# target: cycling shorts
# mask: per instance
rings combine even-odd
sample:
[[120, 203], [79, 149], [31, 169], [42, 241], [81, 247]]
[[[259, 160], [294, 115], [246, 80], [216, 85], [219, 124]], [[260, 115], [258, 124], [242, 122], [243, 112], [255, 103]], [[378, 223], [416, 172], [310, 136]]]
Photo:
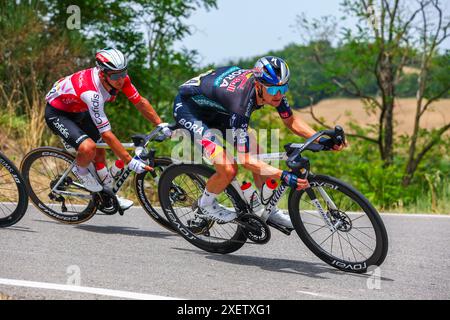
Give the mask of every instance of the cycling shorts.
[[203, 151], [208, 158], [212, 159], [219, 154], [224, 149], [222, 141], [227, 138], [227, 130], [229, 122], [229, 115], [217, 113], [216, 111], [206, 110], [195, 103], [191, 98], [178, 95], [175, 99], [173, 113], [174, 118], [176, 121], [178, 129], [184, 129], [189, 132], [191, 138], [195, 145], [199, 147], [203, 147]]
[[52, 131], [55, 134], [62, 138], [63, 141], [77, 150], [83, 141], [90, 138], [95, 142], [101, 142], [101, 136], [88, 111], [84, 112], [75, 113], [62, 111], [55, 108], [48, 104], [47, 105], [45, 111], [45, 120], [48, 126]]

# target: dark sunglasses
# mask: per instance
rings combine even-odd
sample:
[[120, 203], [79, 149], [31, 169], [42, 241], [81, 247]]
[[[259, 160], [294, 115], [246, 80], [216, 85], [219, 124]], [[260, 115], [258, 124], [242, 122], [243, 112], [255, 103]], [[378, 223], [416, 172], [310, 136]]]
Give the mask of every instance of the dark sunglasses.
[[116, 73], [106, 73], [106, 74], [110, 79], [115, 81], [118, 80], [125, 78], [127, 75], [127, 70], [123, 70], [123, 71]]

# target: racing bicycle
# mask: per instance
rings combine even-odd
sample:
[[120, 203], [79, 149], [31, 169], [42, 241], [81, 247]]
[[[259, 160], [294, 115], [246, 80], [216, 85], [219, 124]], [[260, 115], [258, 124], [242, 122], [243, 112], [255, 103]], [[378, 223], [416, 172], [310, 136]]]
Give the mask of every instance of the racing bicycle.
[[[352, 186], [333, 177], [313, 173], [310, 169], [310, 160], [301, 154], [307, 151], [318, 152], [331, 150], [333, 145], [342, 143], [345, 138], [343, 129], [338, 126], [333, 130], [326, 130], [318, 132], [302, 144], [294, 143], [286, 144], [284, 153], [261, 154], [257, 156], [262, 160], [286, 160], [287, 165], [294, 174], [309, 181], [309, 188], [301, 190], [290, 189], [288, 200], [288, 211], [296, 233], [308, 248], [321, 260], [338, 269], [349, 272], [364, 273], [370, 265], [382, 265], [388, 250], [388, 236], [383, 222], [378, 212], [366, 198]], [[164, 170], [160, 177], [159, 188], [160, 203], [167, 218], [185, 239], [195, 246], [208, 252], [226, 254], [234, 252], [242, 247], [248, 240], [257, 244], [265, 244], [271, 239], [271, 228], [290, 236], [292, 230], [274, 224], [267, 220], [269, 214], [289, 188], [282, 182], [267, 201], [264, 213], [259, 216], [253, 212], [251, 205], [245, 199], [236, 178], [217, 199], [220, 204], [237, 213], [237, 219], [227, 223], [214, 222], [198, 213], [197, 199], [202, 195], [207, 181], [215, 172], [213, 168], [205, 165], [189, 163], [173, 163]], [[323, 136], [328, 136], [328, 145], [313, 143]]]
[[8, 159], [4, 154], [0, 152], [0, 227], [8, 227], [13, 225], [20, 221], [26, 212], [28, 205], [28, 197], [23, 179], [19, 171], [11, 160]]
[[[72, 169], [75, 165], [75, 154], [65, 149], [45, 146], [32, 150], [23, 158], [21, 165], [21, 171], [31, 200], [37, 209], [52, 219], [67, 224], [80, 224], [92, 218], [98, 210], [107, 215], [124, 214], [118, 203], [116, 195], [120, 190], [131, 174], [131, 170], [126, 167], [115, 181], [112, 189], [104, 188], [101, 192], [93, 193], [83, 187], [72, 172]], [[139, 158], [147, 161], [154, 170], [135, 175], [133, 186], [138, 199], [146, 213], [161, 226], [171, 231], [175, 232], [174, 228], [158, 210], [159, 202], [157, 191], [157, 185], [160, 174], [172, 161], [168, 158], [155, 158], [155, 150], [150, 149], [150, 142], [161, 142], [166, 139], [160, 126], [147, 135], [139, 134], [132, 136], [132, 143], [122, 143], [126, 149], [131, 150], [138, 148], [143, 148]], [[97, 148], [109, 149], [108, 145], [104, 143], [97, 143]], [[98, 177], [92, 164], [90, 171], [97, 179]]]

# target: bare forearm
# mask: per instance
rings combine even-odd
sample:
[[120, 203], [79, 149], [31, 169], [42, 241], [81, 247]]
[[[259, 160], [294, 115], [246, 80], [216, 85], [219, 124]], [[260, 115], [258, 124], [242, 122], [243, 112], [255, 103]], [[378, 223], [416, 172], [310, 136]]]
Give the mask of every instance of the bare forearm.
[[256, 174], [260, 175], [274, 179], [280, 179], [280, 178], [282, 174], [282, 170], [276, 168], [262, 161], [258, 160], [254, 157], [248, 154], [244, 154], [246, 155], [240, 155], [239, 158], [244, 168]]
[[295, 115], [293, 115], [293, 116], [285, 121], [286, 126], [293, 132], [297, 135], [307, 138], [308, 138], [315, 134], [317, 132], [312, 128], [304, 121], [299, 117]]
[[161, 123], [162, 122], [159, 116], [153, 108], [147, 99], [143, 98], [142, 98], [140, 102], [136, 105], [136, 107], [140, 112], [147, 120], [155, 125], [157, 125]]
[[102, 139], [109, 145], [116, 156], [126, 163], [130, 162], [132, 158], [115, 135], [110, 131], [109, 131], [102, 134]]

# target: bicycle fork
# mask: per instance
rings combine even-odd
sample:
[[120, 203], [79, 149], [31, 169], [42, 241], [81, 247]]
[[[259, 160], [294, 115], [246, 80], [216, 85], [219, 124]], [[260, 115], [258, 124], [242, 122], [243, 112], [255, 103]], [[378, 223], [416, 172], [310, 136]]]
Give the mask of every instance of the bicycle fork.
[[[339, 222], [334, 225], [331, 220], [329, 216], [322, 206], [320, 202], [317, 198], [316, 195], [312, 189], [313, 188], [309, 188], [305, 190], [305, 191], [309, 197], [312, 203], [316, 207], [318, 211], [321, 215], [325, 222], [331, 232], [335, 232], [338, 226]], [[336, 207], [329, 196], [328, 195], [323, 188], [320, 187], [318, 188], [319, 192], [324, 199], [327, 204], [328, 208], [334, 209]]]

